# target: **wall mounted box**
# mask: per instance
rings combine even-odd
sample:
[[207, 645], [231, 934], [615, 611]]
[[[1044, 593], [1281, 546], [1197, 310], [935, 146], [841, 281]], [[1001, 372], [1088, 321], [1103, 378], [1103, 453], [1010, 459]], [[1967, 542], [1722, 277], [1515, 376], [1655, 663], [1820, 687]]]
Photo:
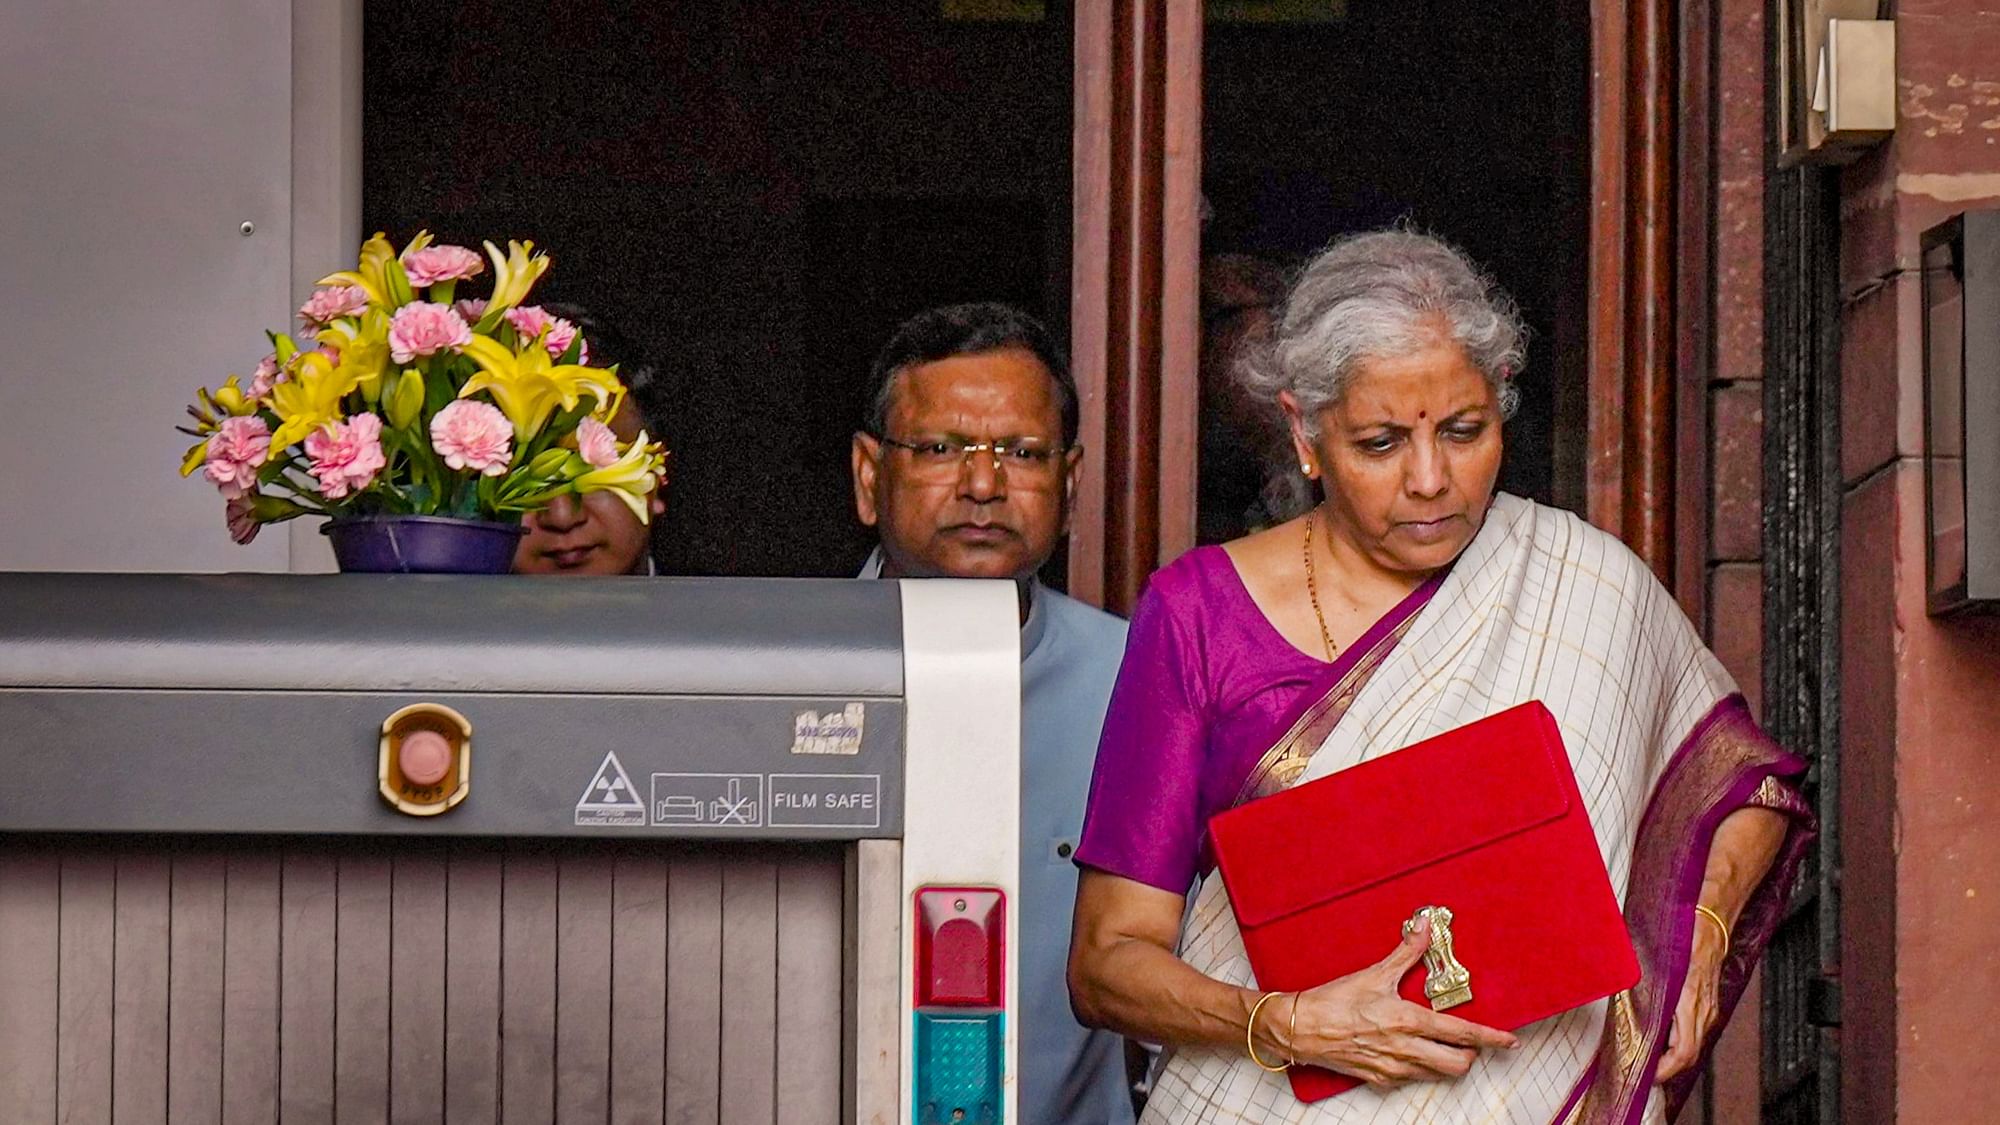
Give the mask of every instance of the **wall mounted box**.
[[1875, 0], [1778, 0], [1773, 6], [1775, 56], [1773, 60], [1780, 164], [1848, 164], [1892, 133], [1896, 125], [1895, 20], [1880, 18], [1886, 7]]
[[1921, 239], [1922, 261], [1926, 527], [1928, 608], [1935, 615], [1971, 610], [2000, 611], [2000, 211], [1965, 212], [1926, 231]]

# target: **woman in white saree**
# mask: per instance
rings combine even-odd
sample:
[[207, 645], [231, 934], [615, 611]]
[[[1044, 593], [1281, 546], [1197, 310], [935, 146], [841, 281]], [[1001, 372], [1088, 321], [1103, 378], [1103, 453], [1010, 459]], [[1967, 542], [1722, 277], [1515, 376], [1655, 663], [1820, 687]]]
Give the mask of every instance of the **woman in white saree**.
[[[1200, 548], [1158, 573], [1139, 606], [1103, 736], [1082, 843], [1070, 991], [1081, 1020], [1168, 1047], [1144, 1120], [1148, 1123], [1663, 1122], [1677, 1109], [1781, 913], [1811, 821], [1786, 779], [1804, 768], [1756, 729], [1729, 678], [1649, 570], [1615, 540], [1568, 514], [1494, 491], [1524, 335], [1511, 302], [1457, 250], [1423, 235], [1397, 229], [1344, 239], [1302, 273], [1248, 385], [1289, 419], [1304, 476], [1321, 481], [1323, 501], [1305, 516], [1219, 548]], [[1420, 960], [1429, 935], [1416, 932], [1372, 968], [1298, 994], [1258, 991], [1204, 835], [1210, 815], [1534, 699], [1555, 714], [1645, 975], [1635, 989], [1507, 1034], [1402, 1001], [1395, 983]], [[1285, 1063], [1319, 1065], [1364, 1079], [1369, 1087], [1308, 1105], [1290, 1096]]]

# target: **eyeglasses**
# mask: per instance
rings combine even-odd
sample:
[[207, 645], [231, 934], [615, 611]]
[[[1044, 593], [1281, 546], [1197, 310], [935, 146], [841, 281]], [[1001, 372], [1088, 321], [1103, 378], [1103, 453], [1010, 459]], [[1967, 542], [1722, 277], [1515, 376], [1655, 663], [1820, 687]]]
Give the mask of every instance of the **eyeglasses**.
[[1033, 439], [999, 439], [983, 442], [971, 442], [953, 439], [936, 439], [912, 442], [881, 436], [878, 440], [884, 445], [908, 451], [913, 475], [920, 479], [940, 482], [957, 480], [975, 453], [990, 453], [996, 469], [1006, 474], [1017, 484], [1032, 486], [1051, 483], [1059, 476], [1064, 449]]

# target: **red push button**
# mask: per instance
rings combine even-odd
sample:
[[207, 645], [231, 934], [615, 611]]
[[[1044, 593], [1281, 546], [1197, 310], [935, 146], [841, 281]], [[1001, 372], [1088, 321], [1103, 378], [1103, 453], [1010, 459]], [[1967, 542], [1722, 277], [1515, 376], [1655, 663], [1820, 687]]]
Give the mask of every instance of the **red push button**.
[[451, 742], [441, 734], [432, 730], [415, 730], [403, 736], [400, 742], [398, 761], [401, 774], [416, 786], [425, 787], [438, 785], [452, 771], [453, 757]]
[[999, 1008], [1004, 1002], [1005, 897], [1002, 892], [988, 888], [923, 888], [916, 893], [917, 965], [917, 1007], [937, 1006]]
[[400, 709], [384, 720], [381, 728], [377, 766], [378, 788], [384, 799], [400, 812], [415, 816], [437, 816], [463, 801], [469, 792], [472, 724], [458, 711], [441, 704], [417, 703]]

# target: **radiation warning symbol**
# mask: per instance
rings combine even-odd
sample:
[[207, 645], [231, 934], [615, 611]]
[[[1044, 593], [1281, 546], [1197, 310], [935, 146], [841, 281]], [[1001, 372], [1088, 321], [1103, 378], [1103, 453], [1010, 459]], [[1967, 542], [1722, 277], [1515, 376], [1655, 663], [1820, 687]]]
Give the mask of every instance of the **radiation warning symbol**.
[[600, 827], [608, 826], [643, 827], [647, 822], [646, 808], [615, 752], [608, 752], [593, 776], [575, 807], [575, 822], [577, 826]]

